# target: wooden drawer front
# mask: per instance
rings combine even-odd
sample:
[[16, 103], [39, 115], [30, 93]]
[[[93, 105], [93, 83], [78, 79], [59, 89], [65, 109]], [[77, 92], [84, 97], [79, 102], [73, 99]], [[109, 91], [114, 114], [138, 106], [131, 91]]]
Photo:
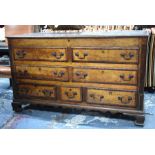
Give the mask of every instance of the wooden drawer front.
[[82, 101], [82, 96], [81, 89], [80, 88], [66, 87], [62, 87], [60, 89], [62, 90], [60, 92], [61, 96], [61, 100], [68, 101], [78, 101], [78, 102]]
[[41, 79], [53, 80], [62, 81], [68, 81], [69, 77], [68, 79], [68, 70], [67, 68], [47, 67], [37, 67], [21, 66], [16, 66], [16, 74], [15, 74], [17, 77], [24, 78]]
[[88, 89], [87, 92], [87, 101], [88, 103], [103, 104], [114, 105], [130, 107], [136, 107], [136, 93], [134, 92], [127, 92], [106, 90], [96, 89]]
[[67, 59], [66, 50], [64, 49], [45, 49], [37, 48], [39, 49], [35, 48], [22, 48], [24, 49], [18, 48], [17, 48], [13, 49], [13, 51], [15, 60], [40, 60], [45, 61], [43, 60], [50, 61], [67, 61]]
[[137, 47], [141, 44], [140, 43], [141, 38], [137, 37], [120, 37], [122, 38], [117, 37], [113, 36], [115, 37], [99, 38], [87, 38], [89, 39], [84, 38], [70, 39], [70, 41], [69, 45], [72, 47]]
[[109, 62], [126, 63], [138, 63], [138, 51], [134, 50], [111, 50], [107, 49], [109, 50], [89, 49], [73, 49], [73, 61], [86, 62]]
[[102, 83], [108, 83], [125, 84], [130, 84], [134, 85], [137, 84], [137, 75], [136, 71], [132, 71], [118, 70], [114, 70], [98, 69], [84, 69], [74, 68], [73, 71], [73, 81], [80, 82], [85, 82]]
[[42, 86], [32, 85], [28, 85], [24, 84], [26, 85], [18, 85], [16, 89], [18, 95], [21, 96], [36, 97], [41, 97], [52, 98], [56, 98], [56, 96], [55, 87], [51, 86]]
[[47, 47], [67, 47], [68, 45], [68, 40], [66, 39], [62, 39], [54, 38], [56, 39], [48, 38], [49, 39], [41, 38], [37, 38], [33, 39], [35, 38], [28, 39], [30, 38], [25, 39], [27, 38], [16, 38], [12, 39], [9, 39], [9, 42], [10, 46], [15, 47], [34, 47], [34, 48], [39, 46], [40, 47], [46, 48]]

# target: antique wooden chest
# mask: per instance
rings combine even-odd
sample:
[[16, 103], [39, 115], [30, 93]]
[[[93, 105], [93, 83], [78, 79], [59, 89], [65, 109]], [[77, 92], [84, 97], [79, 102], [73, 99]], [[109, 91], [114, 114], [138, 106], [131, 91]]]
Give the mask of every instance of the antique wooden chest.
[[117, 113], [121, 113], [125, 115], [129, 115], [135, 117], [135, 124], [140, 125], [144, 125], [144, 105], [143, 101], [144, 95], [143, 91], [145, 70], [146, 49], [148, 34], [146, 31], [112, 31], [108, 32], [100, 32], [95, 33], [79, 32], [75, 33], [69, 32], [64, 33], [58, 32], [48, 34], [46, 33], [36, 33], [25, 35], [8, 36], [8, 40], [11, 57], [11, 63], [13, 83], [13, 96], [14, 96], [12, 105], [14, 110], [17, 112], [22, 111], [22, 104], [36, 104], [67, 107], [70, 108], [80, 108], [92, 110], [97, 110], [105, 112]]

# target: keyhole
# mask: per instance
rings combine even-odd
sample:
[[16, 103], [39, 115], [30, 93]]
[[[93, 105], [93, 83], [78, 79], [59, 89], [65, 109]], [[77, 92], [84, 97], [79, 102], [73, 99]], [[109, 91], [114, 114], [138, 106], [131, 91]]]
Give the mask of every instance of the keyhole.
[[103, 49], [102, 53], [104, 54], [105, 52]]

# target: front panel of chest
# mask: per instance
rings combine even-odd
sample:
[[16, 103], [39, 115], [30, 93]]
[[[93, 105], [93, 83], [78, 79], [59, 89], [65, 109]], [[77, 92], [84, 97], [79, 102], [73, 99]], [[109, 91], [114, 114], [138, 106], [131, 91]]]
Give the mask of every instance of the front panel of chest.
[[[16, 97], [20, 96], [21, 98], [29, 97], [33, 99], [38, 98], [51, 100], [58, 100], [63, 103], [74, 103], [82, 105], [82, 104], [98, 106], [107, 106], [105, 105], [137, 109], [139, 102], [139, 89], [140, 83], [139, 79], [140, 77], [142, 44], [146, 43], [140, 38], [77, 38], [75, 39], [71, 38], [69, 39], [13, 39], [9, 41], [11, 47], [12, 63], [12, 72], [14, 84], [14, 90], [16, 93]], [[128, 90], [128, 86], [133, 86], [133, 89]], [[53, 82], [52, 86], [47, 84], [47, 83]], [[36, 80], [36, 85], [31, 84]], [[23, 79], [22, 83], [18, 82]], [[113, 85], [116, 89], [112, 89]], [[104, 86], [106, 83], [106, 89]]]

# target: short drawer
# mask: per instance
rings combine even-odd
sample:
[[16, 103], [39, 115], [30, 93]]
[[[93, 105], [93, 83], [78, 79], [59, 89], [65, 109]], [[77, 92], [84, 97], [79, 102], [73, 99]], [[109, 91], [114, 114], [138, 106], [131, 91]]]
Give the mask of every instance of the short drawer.
[[61, 98], [60, 96], [61, 100], [68, 101], [74, 101], [81, 102], [82, 100], [82, 95], [81, 88], [71, 87], [61, 87], [60, 90], [60, 94]]
[[59, 49], [55, 48], [57, 49], [52, 48], [48, 49], [50, 48], [45, 49], [43, 48], [14, 48], [13, 51], [14, 55], [14, 59], [17, 60], [30, 60], [51, 61], [67, 61], [67, 54], [66, 49]]
[[31, 97], [38, 97], [51, 98], [55, 99], [56, 97], [56, 88], [53, 86], [43, 86], [35, 85], [21, 84], [22, 85], [17, 85], [15, 89], [16, 89], [16, 94], [20, 96]]
[[138, 63], [138, 51], [136, 50], [131, 50], [121, 49], [117, 50], [113, 49], [106, 49], [108, 50], [102, 49], [73, 49], [73, 61], [80, 62], [106, 62], [125, 63]]
[[73, 81], [78, 82], [83, 82], [100, 83], [107, 83], [126, 84], [130, 84], [134, 85], [137, 84], [137, 72], [135, 71], [118, 70], [104, 69], [89, 69], [73, 68]]
[[112, 90], [95, 89], [87, 89], [87, 93], [86, 97], [87, 102], [93, 104], [93, 103], [95, 104], [112, 105], [128, 107], [136, 107], [136, 98], [137, 94], [134, 92], [127, 92]]
[[55, 80], [58, 81], [68, 81], [69, 79], [68, 73], [68, 69], [64, 67], [65, 68], [61, 67], [63, 68], [59, 67], [61, 68], [55, 67], [38, 67], [22, 66], [18, 66], [14, 67], [16, 68], [15, 76], [21, 78], [39, 79]]

